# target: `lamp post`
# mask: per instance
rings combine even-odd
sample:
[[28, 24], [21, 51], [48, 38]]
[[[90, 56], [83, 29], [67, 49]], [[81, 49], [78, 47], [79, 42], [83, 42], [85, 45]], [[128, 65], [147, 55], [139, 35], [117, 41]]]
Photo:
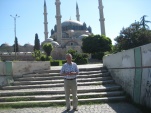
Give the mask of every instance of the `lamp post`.
[[10, 15], [14, 20], [14, 30], [15, 38], [14, 45], [15, 57], [15, 61], [16, 59], [16, 47], [17, 49], [16, 44], [16, 18], [17, 18], [21, 17], [16, 14], [15, 16]]

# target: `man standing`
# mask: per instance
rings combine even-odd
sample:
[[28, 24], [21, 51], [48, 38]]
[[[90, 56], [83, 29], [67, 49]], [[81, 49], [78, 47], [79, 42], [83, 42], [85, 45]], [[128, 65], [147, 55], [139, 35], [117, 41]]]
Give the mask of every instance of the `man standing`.
[[64, 83], [65, 95], [66, 103], [67, 111], [69, 111], [71, 107], [69, 106], [71, 106], [70, 99], [70, 91], [72, 92], [73, 102], [72, 101], [73, 105], [73, 110], [76, 111], [78, 110], [77, 106], [78, 104], [77, 89], [77, 80], [76, 80], [78, 73], [79, 75], [79, 70], [76, 63], [72, 62], [72, 55], [68, 53], [67, 55], [66, 53], [66, 58], [67, 62], [63, 65], [61, 70], [60, 72], [60, 76], [61, 74], [64, 78]]

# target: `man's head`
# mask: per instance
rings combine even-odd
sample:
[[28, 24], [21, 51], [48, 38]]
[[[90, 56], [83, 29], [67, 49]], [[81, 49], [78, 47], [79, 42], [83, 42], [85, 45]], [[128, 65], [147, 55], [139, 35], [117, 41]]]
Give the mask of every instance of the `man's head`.
[[72, 55], [68, 53], [67, 52], [66, 57], [67, 63], [71, 63], [72, 61]]

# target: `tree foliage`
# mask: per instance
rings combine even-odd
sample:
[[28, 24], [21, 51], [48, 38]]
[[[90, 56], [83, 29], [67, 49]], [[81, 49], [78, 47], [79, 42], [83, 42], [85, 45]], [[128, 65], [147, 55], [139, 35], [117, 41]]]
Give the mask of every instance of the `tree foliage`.
[[139, 22], [132, 23], [129, 27], [125, 28], [123, 28], [120, 32], [119, 36], [118, 36], [114, 39], [116, 42], [115, 46], [114, 47], [114, 52], [118, 52], [124, 50], [130, 49], [136, 47], [141, 46], [145, 44], [151, 43], [151, 29], [150, 31], [147, 26], [147, 29], [145, 26], [147, 25], [145, 24], [146, 25], [141, 24], [146, 22], [142, 22], [142, 20]]
[[112, 47], [112, 44], [111, 39], [103, 35], [99, 36], [101, 35], [91, 35], [87, 37], [85, 37], [81, 40], [84, 41], [82, 43], [82, 47], [81, 47], [84, 53], [90, 53], [95, 54], [93, 53], [103, 52], [110, 51]]
[[45, 45], [44, 43], [42, 47], [45, 52], [48, 58], [49, 55], [50, 57], [51, 52], [53, 49], [53, 47], [51, 43], [45, 43]]
[[74, 61], [75, 62], [78, 64], [87, 64], [88, 62], [88, 55], [85, 53], [78, 53], [76, 50], [70, 49], [66, 52], [71, 54]]
[[144, 15], [141, 17], [140, 24], [144, 29], [148, 29], [150, 27], [146, 24], [148, 23], [151, 23], [151, 21], [149, 21], [145, 19], [147, 16], [148, 15]]
[[15, 41], [13, 42], [15, 42], [13, 46], [14, 46], [14, 52], [19, 52], [18, 41], [17, 37], [15, 37]]
[[38, 37], [38, 34], [36, 32], [35, 37], [34, 50], [35, 51], [36, 50], [40, 50], [40, 41]]
[[75, 59], [78, 53], [76, 53], [78, 52], [72, 49], [70, 49], [66, 52], [71, 54], [73, 59]]

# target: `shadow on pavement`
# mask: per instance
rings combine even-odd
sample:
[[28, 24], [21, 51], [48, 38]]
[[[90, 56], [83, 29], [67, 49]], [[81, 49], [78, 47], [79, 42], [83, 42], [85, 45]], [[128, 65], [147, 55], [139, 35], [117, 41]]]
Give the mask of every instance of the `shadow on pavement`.
[[142, 113], [140, 109], [136, 107], [129, 103], [123, 102], [125, 103], [121, 102], [122, 103], [118, 102], [120, 103], [109, 103], [108, 105], [117, 113]]
[[74, 113], [75, 111], [74, 110], [68, 111], [64, 110], [64, 111], [60, 113]]

